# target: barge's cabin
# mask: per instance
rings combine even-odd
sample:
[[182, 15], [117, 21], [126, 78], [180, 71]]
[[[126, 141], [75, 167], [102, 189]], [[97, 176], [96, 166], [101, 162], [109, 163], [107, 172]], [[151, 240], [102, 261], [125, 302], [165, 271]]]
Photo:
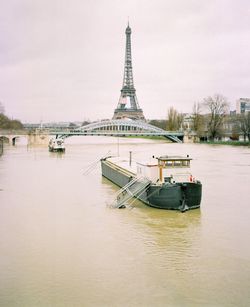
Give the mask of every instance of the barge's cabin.
[[154, 157], [154, 162], [148, 163], [137, 163], [137, 177], [145, 177], [155, 183], [170, 183], [181, 182], [194, 181], [189, 169], [190, 169], [190, 161], [192, 160], [189, 156], [185, 157], [181, 156], [166, 156]]

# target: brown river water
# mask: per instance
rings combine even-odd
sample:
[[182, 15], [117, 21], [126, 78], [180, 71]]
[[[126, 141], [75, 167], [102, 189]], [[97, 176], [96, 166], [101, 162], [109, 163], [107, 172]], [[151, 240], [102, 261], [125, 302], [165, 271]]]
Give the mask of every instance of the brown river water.
[[[221, 146], [194, 144], [171, 144], [160, 141], [137, 139], [98, 137], [73, 137], [66, 140], [66, 154], [50, 153], [47, 147], [27, 147], [23, 139], [14, 146], [5, 146], [4, 153], [0, 158], [0, 306], [22, 306], [27, 307], [46, 306], [250, 306], [250, 149], [242, 147]], [[151, 208], [138, 201], [134, 201], [132, 209], [110, 209], [107, 205], [111, 203], [118, 188], [113, 184], [101, 176], [100, 164], [96, 161], [109, 152], [127, 157], [132, 150], [134, 160], [144, 160], [152, 155], [173, 154], [189, 155], [193, 157], [192, 170], [195, 177], [203, 182], [203, 195], [201, 208], [183, 213]], [[93, 165], [93, 171], [86, 175], [85, 172], [89, 165]]]

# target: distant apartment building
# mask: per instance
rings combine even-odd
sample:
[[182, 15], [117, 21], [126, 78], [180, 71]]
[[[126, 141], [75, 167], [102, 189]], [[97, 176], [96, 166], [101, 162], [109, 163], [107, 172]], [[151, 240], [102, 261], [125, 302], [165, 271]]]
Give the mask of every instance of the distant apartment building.
[[247, 113], [245, 112], [250, 112], [250, 98], [239, 98], [241, 99], [237, 100], [236, 105], [236, 113], [238, 114]]
[[188, 113], [184, 113], [186, 114], [183, 114], [183, 122], [181, 124], [181, 129], [182, 131], [185, 130], [190, 132], [193, 128], [193, 115]]

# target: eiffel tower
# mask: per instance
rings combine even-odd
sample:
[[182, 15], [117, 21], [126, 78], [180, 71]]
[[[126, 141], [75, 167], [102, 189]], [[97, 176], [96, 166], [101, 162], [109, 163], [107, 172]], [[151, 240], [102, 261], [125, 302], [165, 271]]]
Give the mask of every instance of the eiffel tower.
[[124, 70], [123, 85], [121, 91], [120, 99], [119, 100], [118, 105], [114, 112], [113, 119], [118, 119], [129, 118], [133, 120], [145, 120], [142, 109], [139, 106], [138, 101], [136, 95], [136, 91], [134, 87], [133, 76], [132, 66], [131, 45], [131, 29], [128, 24], [125, 32], [126, 36], [126, 40], [125, 63]]

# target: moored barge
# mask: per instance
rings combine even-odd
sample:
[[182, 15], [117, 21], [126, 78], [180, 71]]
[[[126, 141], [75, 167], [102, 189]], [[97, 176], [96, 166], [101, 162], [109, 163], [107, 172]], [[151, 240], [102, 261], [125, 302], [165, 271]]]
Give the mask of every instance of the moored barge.
[[134, 196], [149, 206], [162, 209], [168, 209], [184, 211], [191, 209], [199, 208], [202, 195], [202, 186], [201, 182], [195, 179], [190, 171], [190, 163], [192, 159], [188, 155], [187, 157], [177, 156], [165, 156], [155, 157], [153, 156], [149, 162], [139, 162], [135, 163], [127, 160], [116, 157], [106, 157], [101, 160], [102, 175], [120, 187], [122, 188], [117, 194], [115, 207], [122, 208]]

